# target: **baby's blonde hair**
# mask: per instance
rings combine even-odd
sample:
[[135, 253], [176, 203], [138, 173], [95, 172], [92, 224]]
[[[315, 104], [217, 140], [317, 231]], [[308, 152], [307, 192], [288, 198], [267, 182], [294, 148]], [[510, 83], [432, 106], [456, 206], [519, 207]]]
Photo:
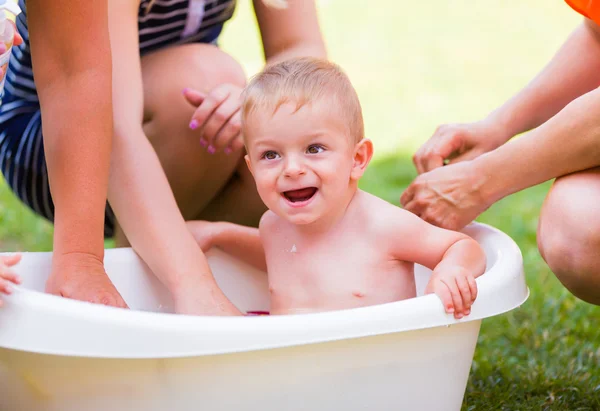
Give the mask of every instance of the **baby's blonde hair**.
[[283, 103], [296, 103], [296, 111], [306, 104], [313, 103], [317, 101], [327, 101], [333, 107], [333, 111], [342, 116], [342, 120], [347, 125], [348, 131], [354, 142], [360, 141], [364, 136], [364, 127], [361, 106], [356, 92], [347, 76], [339, 66], [327, 60], [307, 57], [292, 59], [268, 66], [261, 72], [252, 78], [242, 95], [242, 126], [244, 126], [249, 115], [255, 112], [269, 110], [274, 114]]

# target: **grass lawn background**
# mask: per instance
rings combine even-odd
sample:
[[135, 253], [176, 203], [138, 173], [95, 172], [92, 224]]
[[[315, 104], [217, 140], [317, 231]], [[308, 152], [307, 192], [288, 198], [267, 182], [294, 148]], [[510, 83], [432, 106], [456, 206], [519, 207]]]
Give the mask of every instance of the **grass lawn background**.
[[[381, 0], [370, 2], [358, 0], [318, 0], [318, 7], [323, 31], [331, 58], [346, 70], [358, 91], [364, 110], [366, 133], [375, 143], [375, 158], [361, 184], [363, 188], [397, 205], [403, 190], [416, 175], [409, 156], [444, 122], [472, 121], [482, 117], [525, 85], [547, 62], [581, 19], [561, 0], [498, 1], [436, 0], [420, 2]], [[536, 248], [535, 233], [541, 204], [550, 185], [549, 181], [498, 202], [477, 220], [500, 228], [513, 238], [521, 248], [531, 297], [519, 310], [483, 321], [463, 407], [466, 410], [600, 410], [600, 308], [578, 301], [563, 288], [545, 265]], [[51, 251], [52, 226], [34, 215], [14, 197], [4, 182], [0, 182], [0, 246], [2, 250]], [[226, 27], [221, 46], [240, 61], [249, 75], [256, 73], [264, 62], [250, 0], [240, 0], [235, 17]]]

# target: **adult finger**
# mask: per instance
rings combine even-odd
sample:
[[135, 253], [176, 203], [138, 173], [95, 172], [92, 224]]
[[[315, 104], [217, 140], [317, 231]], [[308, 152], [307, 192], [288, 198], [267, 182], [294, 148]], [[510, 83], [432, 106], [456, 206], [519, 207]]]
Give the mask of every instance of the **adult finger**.
[[414, 198], [404, 206], [405, 210], [410, 212], [422, 218], [423, 213], [425, 213], [427, 209], [427, 203], [423, 201], [417, 197]]
[[461, 137], [459, 133], [453, 130], [446, 130], [446, 131], [437, 138], [433, 143], [430, 149], [422, 159], [423, 167], [424, 171], [427, 172], [444, 165], [444, 161], [461, 148]]
[[226, 154], [230, 153], [235, 149], [239, 148], [239, 145], [233, 145], [237, 140], [241, 140], [241, 113], [239, 109], [227, 122], [219, 131], [217, 136], [215, 139], [215, 145], [218, 147], [223, 147]]
[[419, 175], [423, 173], [424, 171], [423, 167], [422, 166], [422, 159], [423, 157], [428, 144], [429, 144], [429, 141], [428, 141], [422, 145], [415, 153], [412, 158], [412, 161]]
[[197, 90], [187, 88], [183, 90], [183, 94], [186, 99], [192, 106], [196, 107], [196, 108], [200, 106], [206, 97], [206, 94], [203, 93]]
[[[215, 110], [226, 100], [229, 95], [229, 91], [223, 88], [217, 88], [207, 95], [193, 115], [189, 127], [194, 130], [200, 127], [204, 127], [205, 123]], [[208, 145], [208, 141], [204, 142]]]
[[462, 141], [462, 137], [460, 132], [453, 127], [449, 126], [440, 126], [431, 138], [419, 153], [416, 159], [421, 174], [443, 166], [446, 159], [450, 157], [454, 153], [461, 149]]
[[206, 123], [203, 132], [203, 137], [208, 143], [208, 151], [212, 154], [217, 150], [225, 147], [230, 141], [233, 136], [238, 134], [240, 130], [240, 125], [239, 118], [232, 118], [239, 111], [240, 105], [238, 100], [230, 97], [217, 107]]
[[412, 182], [406, 189], [402, 194], [400, 198], [400, 202], [404, 207], [410, 202], [411, 202], [414, 197], [417, 188], [415, 182]]
[[445, 157], [436, 151], [431, 151], [425, 155], [421, 160], [421, 167], [424, 173], [439, 167], [442, 167], [444, 164]]

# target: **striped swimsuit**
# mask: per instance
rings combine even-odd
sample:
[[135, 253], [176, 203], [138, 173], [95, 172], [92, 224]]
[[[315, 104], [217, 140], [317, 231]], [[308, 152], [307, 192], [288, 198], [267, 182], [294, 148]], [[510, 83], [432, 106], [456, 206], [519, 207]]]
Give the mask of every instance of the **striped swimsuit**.
[[[36, 213], [53, 222], [54, 217], [54, 206], [50, 193], [43, 144], [40, 106], [34, 82], [27, 27], [25, 0], [18, 0], [22, 11], [17, 20], [17, 27], [25, 41], [20, 47], [14, 47], [6, 77], [5, 92], [0, 109], [0, 168], [6, 181], [18, 198]], [[172, 45], [195, 42], [208, 43], [216, 43], [225, 22], [232, 17], [235, 7], [235, 0], [141, 0], [139, 9], [138, 20], [140, 55]], [[107, 203], [105, 218], [105, 237], [111, 237], [114, 233], [114, 214]]]

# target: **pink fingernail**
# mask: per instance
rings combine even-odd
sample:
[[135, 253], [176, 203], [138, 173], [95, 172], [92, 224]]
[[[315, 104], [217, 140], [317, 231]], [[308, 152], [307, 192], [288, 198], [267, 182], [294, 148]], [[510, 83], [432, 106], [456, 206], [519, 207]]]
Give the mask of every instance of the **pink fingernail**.
[[207, 148], [208, 153], [213, 154], [217, 151], [216, 150], [212, 145], [209, 145], [208, 150]]
[[224, 153], [228, 155], [232, 152], [232, 149], [230, 147], [226, 147], [224, 150]]
[[198, 127], [198, 123], [195, 119], [190, 122], [189, 127], [192, 129], [196, 129]]
[[203, 138], [200, 139], [200, 143], [203, 147], [207, 147], [208, 146], [208, 142]]

